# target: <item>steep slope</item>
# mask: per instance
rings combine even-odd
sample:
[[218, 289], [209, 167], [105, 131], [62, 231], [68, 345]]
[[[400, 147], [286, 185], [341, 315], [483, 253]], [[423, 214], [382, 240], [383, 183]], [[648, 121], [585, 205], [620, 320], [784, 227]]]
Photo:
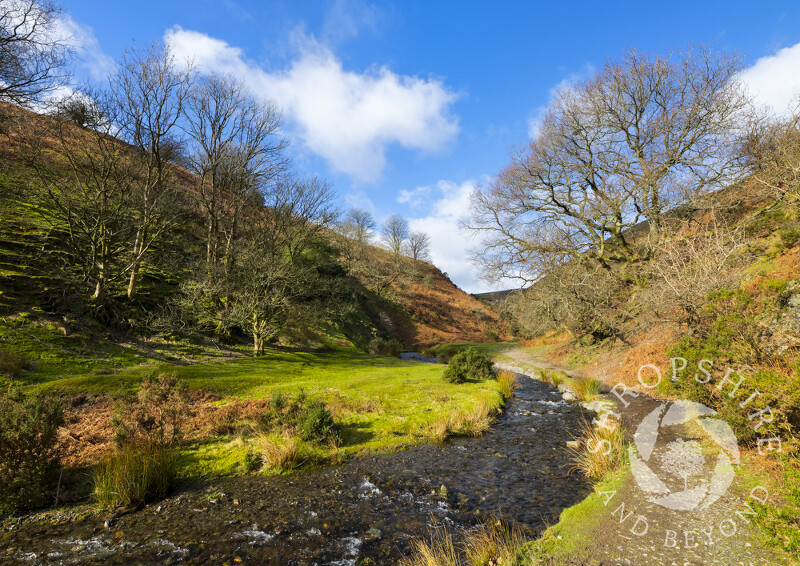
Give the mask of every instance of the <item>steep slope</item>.
[[[367, 274], [339, 267], [333, 270], [339, 289], [346, 289], [354, 308], [353, 325], [345, 334], [363, 348], [372, 337], [396, 338], [406, 347], [424, 346], [443, 341], [484, 341], [506, 337], [505, 325], [492, 310], [458, 288], [435, 266], [405, 258], [399, 259], [382, 248], [370, 247], [368, 253], [371, 266], [381, 272], [398, 271], [378, 288]], [[7, 107], [14, 121], [0, 138], [0, 308], [3, 313], [13, 313], [34, 307], [52, 315], [83, 315], [82, 309], [69, 301], [69, 291], [59, 273], [68, 268], [56, 259], [62, 254], [59, 231], [38, 214], [29, 187], [36, 178], [36, 173], [24, 159], [20, 132], [35, 130], [52, 118], [41, 116], [16, 107]], [[201, 219], [192, 203], [198, 180], [186, 170], [175, 165], [175, 176], [185, 193], [188, 210], [185, 221], [172, 234], [164, 252], [171, 254], [169, 264], [174, 271], [166, 276], [159, 262], [151, 262], [143, 267], [143, 289], [135, 305], [126, 304], [123, 286], [118, 286], [112, 298], [124, 309], [157, 309], [179, 292], [184, 278], [190, 275], [191, 267], [186, 264], [186, 257], [196, 253], [203, 234]], [[342, 236], [325, 231], [330, 244], [329, 253], [336, 255]], [[329, 320], [320, 320], [316, 323], [318, 333], [330, 333]], [[44, 139], [45, 155], [56, 146], [56, 140]], [[70, 134], [77, 139], [88, 134], [76, 126]], [[343, 264], [343, 258], [331, 257], [331, 265]], [[121, 152], [130, 151], [130, 147], [119, 141]]]

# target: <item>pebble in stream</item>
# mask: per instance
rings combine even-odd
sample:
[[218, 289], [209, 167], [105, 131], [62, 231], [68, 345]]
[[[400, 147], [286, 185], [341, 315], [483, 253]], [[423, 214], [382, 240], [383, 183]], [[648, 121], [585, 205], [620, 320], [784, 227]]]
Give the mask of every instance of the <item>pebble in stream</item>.
[[552, 386], [520, 376], [517, 389], [496, 426], [479, 438], [458, 438], [446, 443], [419, 446], [400, 452], [353, 459], [340, 466], [280, 477], [246, 476], [221, 479], [204, 489], [189, 490], [112, 522], [106, 529], [96, 518], [76, 524], [39, 526], [27, 525], [3, 538], [0, 560], [12, 558], [13, 563], [78, 564], [165, 564], [240, 563], [302, 565], [322, 564], [353, 565], [358, 563], [393, 564], [409, 550], [412, 539], [425, 536], [435, 523], [467, 528], [496, 513], [512, 518], [532, 531], [557, 520], [561, 510], [583, 499], [591, 489], [578, 475], [567, 475], [569, 464], [565, 445], [587, 415], [580, 407], [564, 402]]

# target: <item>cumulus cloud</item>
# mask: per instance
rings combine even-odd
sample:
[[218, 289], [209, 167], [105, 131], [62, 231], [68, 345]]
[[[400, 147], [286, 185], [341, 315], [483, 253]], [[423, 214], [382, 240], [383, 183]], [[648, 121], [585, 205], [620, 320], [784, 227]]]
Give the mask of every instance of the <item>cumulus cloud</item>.
[[84, 68], [95, 81], [105, 81], [110, 74], [115, 72], [116, 66], [114, 59], [105, 53], [100, 46], [92, 28], [80, 25], [68, 15], [63, 15], [56, 23], [55, 33], [71, 46], [77, 56], [80, 66]]
[[781, 49], [774, 54], [760, 58], [739, 76], [757, 103], [768, 106], [775, 112], [780, 114], [785, 112], [797, 103], [797, 98], [800, 92], [800, 42], [793, 46]]
[[416, 189], [420, 194], [424, 193], [433, 195], [429, 203], [429, 214], [423, 217], [409, 219], [409, 225], [412, 231], [421, 231], [430, 235], [432, 263], [448, 274], [455, 283], [468, 292], [475, 292], [484, 287], [477, 282], [473, 266], [468, 262], [469, 248], [474, 244], [467, 234], [459, 230], [458, 221], [468, 210], [470, 196], [476, 186], [472, 180], [458, 184], [450, 181], [442, 180], [437, 183], [435, 187], [423, 187]]
[[398, 203], [407, 204], [413, 209], [419, 207], [428, 202], [428, 197], [431, 191], [431, 188], [427, 186], [421, 186], [411, 190], [405, 189], [401, 190], [396, 200]]
[[298, 39], [298, 55], [286, 69], [270, 72], [247, 58], [241, 49], [202, 33], [176, 27], [166, 32], [165, 39], [174, 49], [178, 57], [192, 59], [202, 70], [232, 73], [245, 81], [254, 92], [268, 95], [282, 108], [295, 133], [309, 150], [325, 159], [332, 169], [350, 175], [357, 181], [366, 182], [378, 180], [385, 165], [387, 148], [393, 144], [424, 152], [435, 152], [444, 148], [459, 132], [458, 119], [450, 111], [456, 95], [437, 79], [399, 75], [384, 67], [374, 68], [361, 73], [346, 70], [330, 49], [303, 35]]
[[538, 135], [542, 121], [551, 103], [561, 91], [575, 85], [580, 82], [589, 78], [595, 73], [595, 68], [587, 62], [580, 71], [570, 73], [548, 91], [548, 100], [546, 104], [538, 106], [531, 114], [528, 120], [528, 133], [530, 138], [534, 138]]

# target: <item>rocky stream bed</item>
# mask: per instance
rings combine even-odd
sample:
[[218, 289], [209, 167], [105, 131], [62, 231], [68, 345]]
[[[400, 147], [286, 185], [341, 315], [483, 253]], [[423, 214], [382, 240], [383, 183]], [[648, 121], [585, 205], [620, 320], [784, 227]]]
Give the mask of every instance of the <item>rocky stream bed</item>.
[[266, 477], [257, 475], [223, 478], [204, 485], [187, 486], [160, 502], [108, 521], [96, 517], [58, 524], [24, 523], [0, 535], [0, 562], [12, 564], [234, 564], [319, 565], [393, 564], [408, 552], [413, 539], [427, 536], [431, 527], [446, 525], [458, 532], [497, 515], [507, 516], [533, 532], [557, 521], [562, 509], [583, 499], [592, 488], [577, 474], [570, 475], [566, 443], [588, 415], [581, 407], [565, 402], [553, 386], [519, 375], [517, 389], [495, 427], [479, 438], [456, 438], [446, 443], [425, 445], [394, 453], [355, 458], [339, 466], [286, 476]]

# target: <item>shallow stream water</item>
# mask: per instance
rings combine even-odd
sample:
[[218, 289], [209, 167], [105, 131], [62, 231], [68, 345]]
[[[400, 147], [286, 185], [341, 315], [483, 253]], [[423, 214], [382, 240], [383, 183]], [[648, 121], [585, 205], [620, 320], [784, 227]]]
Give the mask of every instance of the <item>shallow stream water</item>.
[[323, 565], [394, 564], [409, 551], [412, 539], [426, 536], [432, 526], [448, 525], [457, 533], [499, 513], [534, 531], [557, 520], [561, 510], [583, 499], [591, 488], [576, 474], [569, 475], [566, 445], [586, 415], [580, 407], [564, 402], [554, 387], [520, 375], [517, 389], [495, 427], [479, 438], [458, 438], [445, 443], [420, 446], [396, 453], [355, 458], [340, 466], [278, 477], [249, 476], [225, 478], [201, 487], [189, 487], [161, 502], [103, 524], [102, 519], [95, 518], [67, 524], [41, 526], [28, 524], [0, 536], [0, 561], [27, 564], [130, 564], [177, 563]]

